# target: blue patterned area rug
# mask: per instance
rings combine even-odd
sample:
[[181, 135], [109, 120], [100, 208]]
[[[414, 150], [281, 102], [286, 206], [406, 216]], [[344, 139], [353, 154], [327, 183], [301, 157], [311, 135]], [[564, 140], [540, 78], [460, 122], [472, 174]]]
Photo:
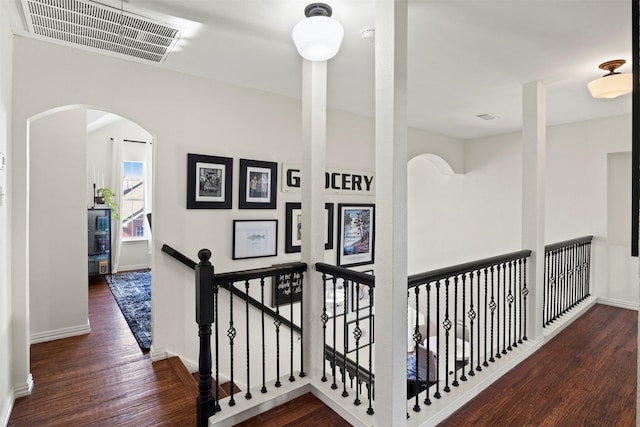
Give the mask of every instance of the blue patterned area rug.
[[137, 271], [117, 273], [112, 275], [106, 275], [105, 278], [118, 305], [133, 334], [142, 350], [149, 350], [151, 345], [151, 327], [150, 323], [151, 317], [151, 270], [145, 270], [143, 271]]

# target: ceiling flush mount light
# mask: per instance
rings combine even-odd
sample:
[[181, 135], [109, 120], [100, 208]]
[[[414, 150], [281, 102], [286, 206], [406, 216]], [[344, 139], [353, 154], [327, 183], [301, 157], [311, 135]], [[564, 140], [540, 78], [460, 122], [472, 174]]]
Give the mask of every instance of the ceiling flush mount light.
[[305, 9], [305, 15], [307, 18], [299, 22], [292, 30], [292, 38], [297, 49], [300, 55], [304, 58], [311, 61], [324, 61], [330, 59], [337, 54], [344, 36], [344, 30], [341, 24], [336, 20], [331, 18], [332, 10], [329, 5], [322, 3], [315, 3], [308, 5]]
[[613, 98], [630, 93], [632, 90], [633, 85], [632, 80], [632, 74], [616, 72], [615, 70], [621, 66], [627, 61], [620, 59], [605, 62], [599, 65], [599, 68], [606, 71], [609, 71], [609, 73], [598, 79], [592, 81], [588, 83], [588, 88], [591, 94], [595, 98]]

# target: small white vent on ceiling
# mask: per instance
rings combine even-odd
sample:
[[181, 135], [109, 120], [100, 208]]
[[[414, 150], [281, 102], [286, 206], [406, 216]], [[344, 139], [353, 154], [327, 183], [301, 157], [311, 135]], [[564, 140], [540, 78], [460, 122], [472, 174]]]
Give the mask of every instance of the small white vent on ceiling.
[[115, 53], [154, 62], [162, 62], [178, 40], [181, 32], [179, 28], [144, 17], [94, 2], [75, 0], [21, 0], [24, 13], [29, 31], [40, 36], [104, 51]]
[[480, 119], [489, 121], [490, 120], [494, 120], [498, 118], [499, 117], [495, 115], [490, 113], [481, 113], [483, 114], [479, 114], [475, 117], [481, 118]]

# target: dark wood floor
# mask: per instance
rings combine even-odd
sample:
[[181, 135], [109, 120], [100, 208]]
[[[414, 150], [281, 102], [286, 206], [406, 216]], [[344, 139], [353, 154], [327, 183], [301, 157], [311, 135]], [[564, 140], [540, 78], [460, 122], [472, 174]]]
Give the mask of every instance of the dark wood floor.
[[[31, 349], [31, 369], [35, 384], [32, 396], [16, 399], [8, 426], [139, 426], [146, 425], [195, 426], [195, 398], [197, 391], [194, 380], [176, 358], [151, 364], [149, 356], [140, 350], [104, 281], [90, 285], [89, 310], [92, 332], [87, 335], [33, 345]], [[464, 407], [443, 422], [441, 426], [634, 426], [636, 409], [636, 374], [637, 312], [597, 305], [570, 327]], [[349, 425], [312, 395], [308, 394], [266, 413], [246, 421], [238, 426], [317, 426], [340, 427]]]
[[636, 426], [637, 342], [637, 312], [603, 305], [596, 305], [533, 355], [495, 383], [491, 387], [439, 425], [444, 426], [598, 426], [627, 427]]
[[194, 380], [176, 358], [152, 363], [148, 354], [142, 352], [130, 331], [106, 283], [102, 279], [89, 285], [89, 314], [91, 334], [32, 345], [31, 350], [31, 370], [35, 385], [31, 396], [16, 400], [8, 426], [136, 426], [151, 425], [184, 426], [195, 425], [195, 400], [197, 393]]

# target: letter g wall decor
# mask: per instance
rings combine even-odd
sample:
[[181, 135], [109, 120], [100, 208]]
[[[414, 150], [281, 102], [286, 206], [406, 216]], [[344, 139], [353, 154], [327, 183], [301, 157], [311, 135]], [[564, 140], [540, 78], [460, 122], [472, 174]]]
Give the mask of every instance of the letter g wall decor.
[[[374, 181], [374, 172], [346, 170], [328, 170], [325, 174], [325, 188], [327, 193], [372, 196], [375, 194]], [[283, 164], [282, 169], [282, 192], [300, 192], [301, 178], [301, 168], [297, 166], [291, 165]]]

